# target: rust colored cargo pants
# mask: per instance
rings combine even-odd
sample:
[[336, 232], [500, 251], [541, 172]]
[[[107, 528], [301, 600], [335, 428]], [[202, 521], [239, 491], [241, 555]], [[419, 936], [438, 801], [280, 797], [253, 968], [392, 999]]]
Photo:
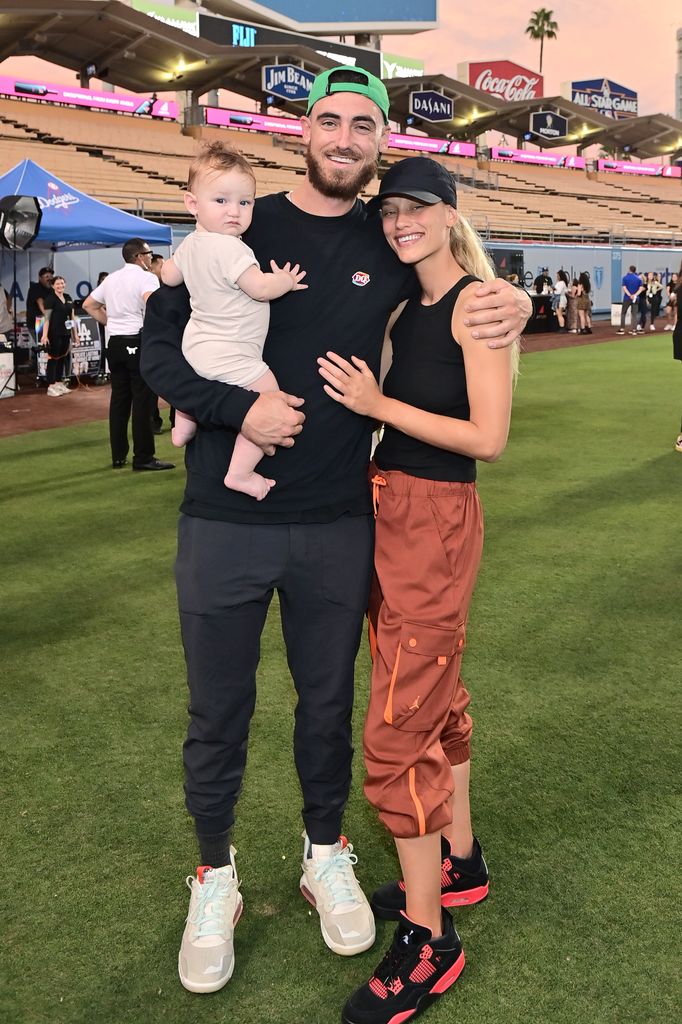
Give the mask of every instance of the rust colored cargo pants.
[[472, 723], [466, 711], [470, 699], [460, 675], [468, 608], [477, 576], [483, 544], [482, 512], [475, 484], [422, 480], [397, 471], [382, 471], [373, 466], [369, 470], [378, 501], [375, 550], [375, 568], [369, 607], [369, 625], [373, 662], [370, 699], [364, 734], [364, 752], [367, 774], [364, 793], [394, 837], [409, 838], [440, 831], [451, 819], [449, 803], [453, 788], [451, 766], [469, 760]]

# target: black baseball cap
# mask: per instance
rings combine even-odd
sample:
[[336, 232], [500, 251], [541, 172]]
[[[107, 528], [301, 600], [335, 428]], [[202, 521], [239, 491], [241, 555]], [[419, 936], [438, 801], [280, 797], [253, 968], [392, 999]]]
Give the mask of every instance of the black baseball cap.
[[379, 194], [368, 203], [369, 207], [376, 208], [383, 199], [393, 196], [412, 198], [427, 205], [435, 205], [439, 201], [456, 208], [457, 202], [455, 181], [452, 175], [442, 164], [428, 157], [419, 156], [404, 159], [391, 166], [381, 181]]

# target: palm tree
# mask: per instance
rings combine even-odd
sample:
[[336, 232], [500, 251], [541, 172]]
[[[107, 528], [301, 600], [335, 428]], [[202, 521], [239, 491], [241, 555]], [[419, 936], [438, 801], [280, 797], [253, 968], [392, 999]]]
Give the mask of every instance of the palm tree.
[[553, 20], [553, 11], [542, 8], [532, 12], [532, 16], [524, 32], [535, 40], [540, 39], [540, 53], [539, 72], [542, 73], [543, 53], [544, 38], [555, 39], [559, 30], [558, 23]]

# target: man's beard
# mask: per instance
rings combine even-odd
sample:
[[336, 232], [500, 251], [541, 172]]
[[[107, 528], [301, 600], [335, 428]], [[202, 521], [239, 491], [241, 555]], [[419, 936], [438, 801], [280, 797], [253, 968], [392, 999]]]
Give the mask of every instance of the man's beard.
[[[309, 180], [315, 189], [324, 196], [332, 199], [349, 200], [357, 198], [359, 192], [376, 177], [378, 170], [378, 156], [372, 161], [364, 162], [356, 167], [354, 174], [350, 176], [343, 170], [328, 172], [327, 168], [308, 150], [306, 154], [306, 161]], [[334, 155], [342, 157], [353, 157], [358, 155], [351, 151], [336, 151]]]

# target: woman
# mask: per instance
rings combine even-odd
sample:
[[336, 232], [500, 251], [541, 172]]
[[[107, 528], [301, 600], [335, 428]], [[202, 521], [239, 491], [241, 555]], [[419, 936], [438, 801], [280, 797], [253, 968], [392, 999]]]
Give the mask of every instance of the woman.
[[577, 305], [579, 284], [578, 279], [574, 276], [569, 287], [567, 298], [567, 325], [569, 333], [578, 333], [578, 326], [579, 322]]
[[579, 322], [579, 334], [592, 334], [592, 326], [591, 311], [592, 305], [590, 296], [591, 290], [591, 283], [589, 274], [583, 271], [579, 276], [577, 290], [577, 307]]
[[567, 331], [565, 316], [568, 302], [569, 280], [567, 273], [563, 270], [559, 270], [557, 274], [557, 280], [554, 289], [554, 293], [552, 301], [552, 305], [558, 320], [560, 333], [566, 333]]
[[75, 329], [73, 321], [73, 301], [65, 290], [65, 278], [56, 275], [53, 282], [54, 294], [46, 305], [46, 309], [49, 313], [45, 320], [41, 340], [42, 345], [47, 349], [48, 357], [46, 375], [48, 384], [47, 396], [56, 397], [69, 393], [69, 389], [63, 381], [66, 360], [70, 351], [72, 337], [75, 341]]
[[652, 272], [648, 272], [647, 277], [646, 295], [650, 316], [650, 324], [649, 331], [656, 331], [655, 321], [660, 313], [663, 287], [658, 273]]
[[393, 944], [367, 984], [351, 995], [342, 1014], [346, 1024], [370, 1019], [378, 1024], [410, 1018], [428, 1001], [454, 984], [464, 965], [461, 942], [445, 907], [482, 900], [488, 892], [488, 872], [477, 840], [473, 837], [469, 808], [469, 696], [459, 675], [469, 606], [482, 550], [482, 515], [475, 484], [476, 460], [495, 461], [506, 445], [511, 409], [513, 365], [519, 349], [494, 351], [472, 338], [464, 306], [480, 280], [495, 276], [477, 236], [457, 212], [454, 180], [443, 166], [419, 156], [393, 165], [383, 179], [379, 195], [385, 237], [402, 262], [414, 265], [422, 295], [407, 302], [391, 329], [393, 359], [382, 393], [366, 363], [354, 356], [351, 364], [333, 352], [318, 360], [328, 396], [355, 412], [386, 424], [370, 473], [377, 507], [375, 569], [369, 612], [373, 662], [371, 694], [365, 729], [366, 794], [395, 839], [404, 881], [391, 883], [373, 893], [374, 915], [399, 920]]

